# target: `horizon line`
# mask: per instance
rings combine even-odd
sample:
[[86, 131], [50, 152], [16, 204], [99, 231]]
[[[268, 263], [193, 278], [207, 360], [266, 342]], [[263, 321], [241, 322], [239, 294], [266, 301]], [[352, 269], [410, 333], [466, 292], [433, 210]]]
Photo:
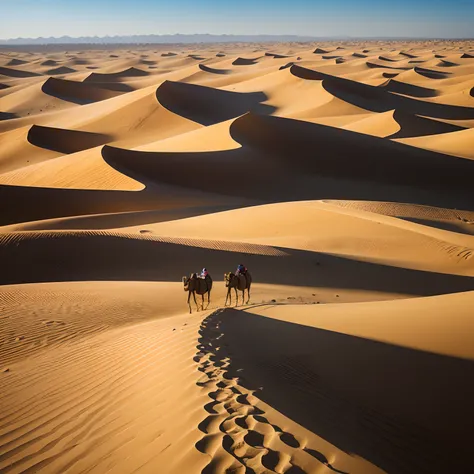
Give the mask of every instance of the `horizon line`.
[[[96, 35], [74, 36], [65, 35], [57, 36], [20, 37], [0, 38], [0, 43], [6, 42], [23, 41], [59, 40], [64, 39], [73, 40], [102, 40], [122, 38], [155, 37], [155, 38], [188, 37], [198, 36], [218, 38], [231, 38], [235, 37], [256, 38], [262, 37], [271, 38], [300, 38], [305, 42], [323, 40], [421, 40], [462, 40], [466, 41], [470, 40], [474, 41], [474, 37], [434, 36], [353, 36], [339, 34], [318, 36], [291, 34], [267, 34], [263, 33], [251, 34], [228, 34], [198, 33], [180, 33], [160, 34], [152, 33], [140, 34], [123, 35], [117, 34], [100, 36]], [[95, 44], [93, 41], [85, 44]], [[23, 45], [28, 45], [24, 42]]]

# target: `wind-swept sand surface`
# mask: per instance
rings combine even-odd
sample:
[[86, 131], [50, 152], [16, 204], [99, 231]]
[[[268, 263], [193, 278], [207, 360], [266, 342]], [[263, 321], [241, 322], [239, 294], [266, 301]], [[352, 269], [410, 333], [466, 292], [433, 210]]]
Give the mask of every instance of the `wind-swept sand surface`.
[[[474, 412], [474, 44], [467, 42], [399, 42], [295, 44], [155, 45], [112, 49], [11, 48], [0, 52], [0, 450], [0, 473], [188, 473], [443, 474], [471, 472]], [[190, 315], [180, 277], [207, 267], [214, 280], [210, 304]], [[249, 303], [226, 309], [223, 275], [243, 262], [254, 276]]]

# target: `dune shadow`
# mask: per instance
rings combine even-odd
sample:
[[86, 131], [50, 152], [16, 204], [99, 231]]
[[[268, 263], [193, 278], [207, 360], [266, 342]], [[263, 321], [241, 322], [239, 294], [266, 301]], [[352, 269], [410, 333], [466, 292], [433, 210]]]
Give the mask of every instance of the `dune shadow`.
[[247, 58], [237, 57], [232, 63], [232, 65], [237, 66], [249, 66], [257, 64], [260, 57], [254, 58]]
[[204, 64], [199, 64], [198, 66], [202, 71], [207, 72], [212, 74], [223, 75], [228, 75], [232, 73], [232, 70], [224, 69], [220, 69], [211, 67]]
[[19, 116], [17, 114], [8, 112], [0, 112], [0, 121], [7, 120], [16, 119], [14, 118], [19, 118]]
[[[467, 203], [473, 202], [470, 177], [474, 169], [472, 161], [421, 149], [389, 140], [317, 124], [271, 116], [247, 114], [232, 122], [229, 134], [242, 146], [236, 149], [208, 152], [147, 152], [104, 146], [102, 153], [104, 160], [111, 166], [126, 174], [134, 173], [138, 180], [145, 183], [160, 182], [210, 192], [269, 202], [335, 198], [409, 202], [446, 207], [469, 207]], [[424, 128], [430, 124], [414, 116], [403, 119]], [[234, 186], [241, 181], [245, 186]], [[439, 190], [450, 190], [444, 194]]]
[[358, 107], [374, 112], [386, 112], [390, 110], [397, 109], [414, 114], [437, 118], [458, 120], [474, 118], [474, 107], [468, 107], [443, 104], [419, 100], [413, 97], [408, 97], [391, 92], [382, 86], [374, 86], [351, 80], [323, 73], [318, 71], [305, 68], [298, 65], [293, 65], [290, 70], [295, 76], [309, 80], [318, 80], [323, 81], [323, 86], [329, 93], [342, 100]]
[[410, 70], [412, 68], [410, 67], [397, 66], [386, 64], [380, 64], [369, 61], [367, 61], [366, 64], [368, 68], [373, 69], [379, 68], [386, 69], [404, 71]]
[[416, 66], [414, 69], [414, 71], [424, 77], [431, 79], [439, 80], [440, 79], [445, 79], [451, 75], [452, 75], [452, 73], [448, 71], [438, 71]]
[[24, 70], [19, 70], [11, 68], [5, 67], [0, 67], [0, 75], [3, 75], [8, 77], [17, 78], [23, 78], [38, 77], [42, 75], [42, 74]]
[[[346, 452], [367, 460], [387, 472], [413, 474], [444, 474], [448, 472], [466, 472], [470, 469], [471, 433], [474, 416], [474, 362], [436, 354], [307, 326], [271, 319], [247, 312], [227, 310], [220, 314], [220, 330], [225, 335], [218, 341], [220, 350], [215, 351], [216, 359], [231, 360], [226, 377], [239, 377], [239, 384], [250, 390], [257, 390], [256, 396], [279, 412]], [[203, 338], [211, 337], [205, 333], [214, 329], [209, 325], [204, 330]]]
[[6, 65], [7, 66], [17, 66], [27, 64], [29, 61], [22, 60], [17, 58], [14, 58], [7, 62]]
[[41, 90], [45, 94], [62, 100], [80, 105], [84, 105], [108, 99], [121, 94], [121, 91], [114, 90], [88, 83], [50, 77], [43, 85]]
[[[31, 282], [112, 280], [117, 281], [175, 281], [192, 269], [206, 267], [212, 275], [221, 275], [235, 267], [235, 262], [242, 261], [251, 269], [255, 282], [266, 284], [358, 290], [389, 295], [429, 296], [446, 293], [474, 290], [474, 278], [470, 277], [401, 268], [367, 262], [336, 255], [246, 243], [186, 238], [167, 238], [147, 232], [144, 225], [144, 234], [120, 234], [116, 232], [90, 231], [70, 233], [18, 233], [2, 240], [0, 246], [0, 256], [4, 270], [0, 278], [0, 284], [11, 284]], [[462, 254], [460, 259], [466, 258], [467, 254]]]
[[414, 97], [423, 98], [435, 97], [439, 95], [436, 89], [429, 88], [407, 83], [401, 82], [394, 79], [391, 79], [388, 83], [383, 86], [386, 91], [391, 92], [407, 95]]
[[57, 75], [61, 75], [70, 74], [78, 71], [74, 69], [66, 66], [61, 66], [63, 67], [59, 67], [51, 69], [47, 71], [46, 72], [47, 75], [52, 75], [50, 76]]
[[198, 123], [208, 126], [237, 117], [251, 111], [264, 115], [270, 114], [275, 111], [274, 107], [262, 103], [269, 99], [264, 92], [242, 93], [227, 91], [199, 85], [178, 82], [166, 81], [157, 88], [156, 97], [159, 103], [172, 112]]
[[12, 203], [4, 207], [0, 215], [0, 225], [7, 225], [16, 223], [63, 217], [114, 212], [141, 211], [141, 210], [160, 209], [163, 205], [159, 197], [145, 189], [139, 192], [78, 189], [35, 187], [27, 186], [0, 185], [0, 199]]
[[[84, 79], [84, 83], [107, 83], [119, 81], [126, 78], [144, 77], [150, 75], [150, 73], [141, 69], [133, 67], [131, 67], [122, 71], [114, 73], [92, 73]], [[126, 86], [126, 84], [123, 85]]]
[[48, 127], [33, 125], [28, 132], [28, 141], [34, 145], [42, 148], [67, 154], [73, 153], [92, 148], [102, 145], [113, 139], [108, 135], [96, 133]]
[[395, 110], [393, 114], [393, 118], [400, 126], [400, 130], [386, 138], [394, 139], [434, 135], [465, 130], [465, 128], [459, 126], [444, 122], [402, 112]]

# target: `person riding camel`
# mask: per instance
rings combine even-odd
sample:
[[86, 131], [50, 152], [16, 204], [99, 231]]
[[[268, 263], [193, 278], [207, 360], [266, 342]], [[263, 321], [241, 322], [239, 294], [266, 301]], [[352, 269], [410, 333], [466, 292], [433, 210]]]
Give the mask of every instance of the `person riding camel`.
[[200, 278], [204, 279], [208, 276], [208, 272], [206, 268], [203, 268], [200, 274]]
[[239, 264], [235, 273], [236, 276], [242, 275], [244, 276], [246, 281], [247, 281], [247, 269], [243, 264]]
[[241, 274], [245, 276], [247, 271], [247, 269], [243, 264], [239, 264], [235, 273], [235, 275], [239, 275]]

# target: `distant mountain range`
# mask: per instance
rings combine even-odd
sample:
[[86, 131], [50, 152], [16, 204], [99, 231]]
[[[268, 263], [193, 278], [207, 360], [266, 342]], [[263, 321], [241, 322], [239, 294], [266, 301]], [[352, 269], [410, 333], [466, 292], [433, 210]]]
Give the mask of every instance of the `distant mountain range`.
[[[293, 42], [338, 41], [360, 40], [367, 41], [375, 40], [396, 41], [425, 40], [434, 39], [449, 39], [447, 38], [411, 37], [365, 37], [331, 36], [322, 37], [310, 36], [286, 35], [224, 35], [202, 34], [184, 34], [162, 35], [149, 34], [151, 35], [111, 36], [106, 36], [102, 37], [96, 36], [74, 37], [67, 36], [57, 37], [22, 38], [0, 39], [0, 45], [63, 45], [67, 44], [76, 45], [80, 44], [101, 45], [126, 44], [183, 44], [216, 43], [261, 43], [280, 42], [284, 43]], [[448, 38], [454, 40], [465, 40], [471, 38]]]
[[22, 38], [6, 39], [0, 40], [0, 45], [24, 45], [47, 44], [152, 44], [205, 43], [223, 43], [246, 42], [250, 43], [275, 42], [303, 42], [327, 40], [347, 40], [351, 38], [347, 37], [326, 37], [328, 38], [292, 35], [223, 35], [201, 34], [176, 34], [172, 35], [148, 35], [89, 37], [71, 37], [67, 36], [57, 37]]

